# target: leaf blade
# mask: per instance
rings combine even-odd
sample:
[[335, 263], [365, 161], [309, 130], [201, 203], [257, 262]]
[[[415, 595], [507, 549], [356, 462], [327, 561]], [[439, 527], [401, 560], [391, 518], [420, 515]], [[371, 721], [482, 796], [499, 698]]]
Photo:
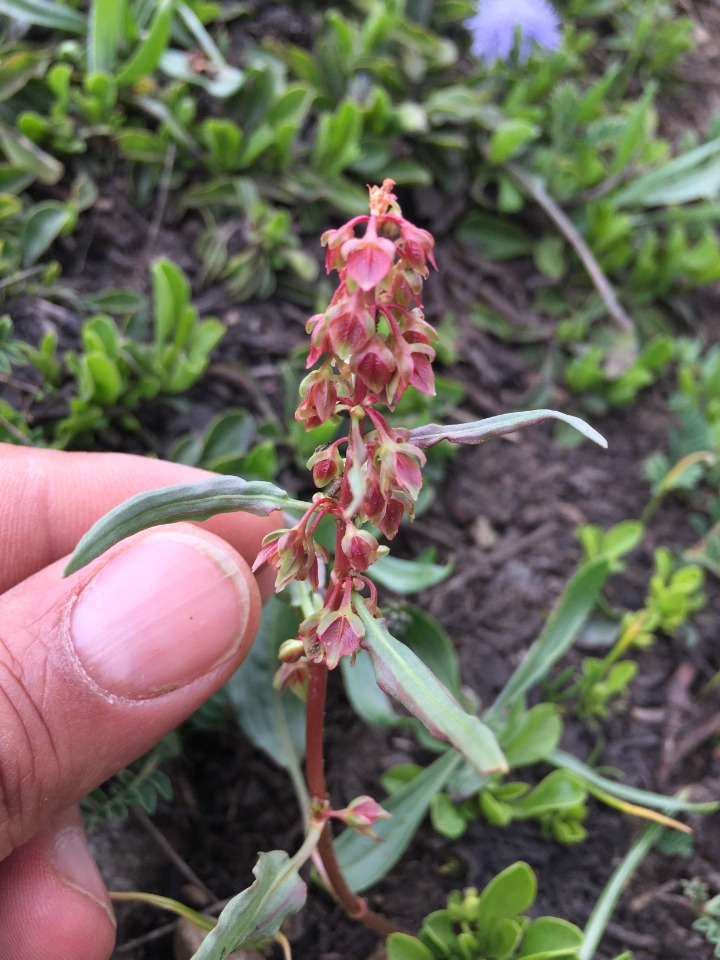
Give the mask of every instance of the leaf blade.
[[362, 600], [356, 599], [357, 610], [366, 630], [361, 646], [368, 650], [372, 659], [377, 681], [382, 690], [395, 698], [423, 723], [435, 737], [450, 742], [481, 773], [507, 770], [507, 764], [493, 732], [477, 717], [466, 713], [454, 697], [414, 652], [394, 638], [383, 624], [370, 614]]
[[491, 438], [502, 436], [551, 419], [559, 420], [566, 423], [603, 448], [607, 448], [607, 442], [601, 434], [581, 419], [561, 412], [547, 409], [531, 411], [522, 411], [500, 415], [469, 423], [447, 425], [429, 424], [410, 430], [410, 442], [422, 448], [428, 448], [444, 440], [461, 444], [480, 444]]
[[290, 861], [286, 852], [276, 850], [268, 853], [260, 853], [253, 873], [256, 878], [252, 885], [231, 899], [221, 913], [216, 926], [208, 935], [193, 956], [191, 960], [224, 960], [232, 951], [245, 948], [264, 938], [275, 936], [284, 918], [299, 911], [306, 901], [306, 885], [300, 878], [296, 870], [290, 867]]
[[216, 514], [243, 511], [266, 517], [275, 510], [307, 506], [292, 499], [281, 488], [266, 482], [248, 482], [236, 477], [216, 477], [197, 483], [175, 485], [137, 494], [107, 513], [82, 537], [63, 572], [64, 576], [77, 571], [120, 541], [148, 527], [160, 524], [184, 521], [196, 522], [208, 519]]
[[606, 559], [600, 558], [582, 565], [571, 578], [540, 636], [530, 647], [525, 657], [485, 715], [488, 720], [499, 715], [516, 699], [522, 696], [536, 683], [545, 676], [548, 670], [571, 646], [594, 606], [596, 598], [609, 573], [609, 565]]
[[379, 843], [348, 828], [335, 843], [335, 852], [349, 886], [354, 892], [361, 892], [376, 883], [392, 869], [406, 850], [429, 809], [431, 798], [442, 789], [461, 762], [461, 756], [452, 750], [448, 750], [407, 784], [382, 802], [383, 809], [391, 814], [391, 818], [377, 821], [372, 828], [384, 842]]

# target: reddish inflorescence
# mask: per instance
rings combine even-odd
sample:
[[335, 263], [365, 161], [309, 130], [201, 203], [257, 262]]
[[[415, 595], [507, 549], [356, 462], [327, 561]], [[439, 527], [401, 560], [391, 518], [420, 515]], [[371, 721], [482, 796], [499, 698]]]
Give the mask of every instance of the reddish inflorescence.
[[393, 180], [385, 180], [381, 187], [370, 187], [370, 212], [324, 234], [327, 271], [337, 270], [340, 283], [326, 311], [311, 318], [306, 326], [312, 340], [307, 367], [316, 367], [304, 378], [296, 417], [310, 429], [328, 421], [349, 420], [347, 435], [316, 451], [308, 463], [316, 486], [329, 492], [316, 494], [312, 506], [292, 528], [278, 531], [269, 538], [256, 560], [256, 568], [266, 561], [277, 569], [276, 589], [280, 590], [292, 580], [307, 580], [316, 591], [320, 584], [320, 564], [328, 561], [326, 550], [315, 541], [314, 533], [322, 517], [330, 515], [336, 523], [336, 551], [323, 607], [300, 624], [300, 635], [307, 658], [334, 668], [342, 656], [353, 656], [361, 644], [365, 630], [355, 607], [355, 597], [367, 587], [369, 609], [376, 611], [376, 590], [364, 571], [387, 551], [363, 525], [374, 524], [387, 538], [394, 538], [404, 514], [411, 517], [422, 482], [423, 451], [409, 441], [408, 430], [392, 427], [376, 407], [382, 404], [392, 411], [410, 385], [427, 394], [434, 394], [433, 362], [436, 331], [424, 319], [421, 300], [422, 284], [434, 264], [432, 235], [404, 220], [392, 190]]

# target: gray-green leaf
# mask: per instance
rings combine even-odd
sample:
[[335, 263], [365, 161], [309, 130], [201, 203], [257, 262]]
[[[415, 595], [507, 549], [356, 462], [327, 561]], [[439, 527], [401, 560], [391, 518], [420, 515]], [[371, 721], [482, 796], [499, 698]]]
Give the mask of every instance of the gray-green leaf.
[[475, 716], [466, 713], [454, 697], [412, 650], [394, 638], [382, 622], [373, 617], [362, 602], [358, 600], [357, 609], [365, 628], [362, 646], [370, 652], [378, 684], [383, 691], [396, 699], [424, 724], [433, 736], [450, 742], [481, 773], [508, 770], [505, 758], [492, 731]]
[[224, 960], [232, 951], [248, 947], [263, 939], [275, 936], [284, 918], [299, 911], [306, 901], [306, 886], [294, 869], [290, 868], [288, 855], [283, 850], [260, 854], [253, 872], [257, 878], [252, 885], [231, 899], [220, 915], [217, 925], [209, 934], [191, 960]]
[[198, 483], [175, 485], [135, 495], [105, 515], [82, 537], [64, 571], [65, 576], [78, 570], [122, 540], [151, 526], [182, 521], [204, 521], [217, 514], [241, 511], [265, 517], [275, 510], [296, 507], [305, 509], [307, 505], [291, 498], [280, 488], [268, 482], [248, 482], [236, 477], [215, 477]]
[[449, 425], [429, 424], [410, 430], [410, 442], [422, 448], [428, 448], [444, 440], [461, 444], [479, 444], [489, 439], [512, 433], [550, 419], [555, 419], [565, 422], [602, 447], [608, 447], [605, 438], [581, 419], [573, 416], [549, 409], [543, 409], [532, 411], [521, 411], [497, 416], [474, 422]]

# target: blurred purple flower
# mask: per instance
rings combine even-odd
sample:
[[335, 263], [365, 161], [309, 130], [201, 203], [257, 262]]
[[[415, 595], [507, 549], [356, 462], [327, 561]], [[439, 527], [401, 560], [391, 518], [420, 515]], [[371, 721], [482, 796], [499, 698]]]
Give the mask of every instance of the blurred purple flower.
[[518, 52], [520, 62], [527, 61], [533, 42], [548, 50], [557, 50], [560, 45], [560, 18], [547, 0], [481, 0], [479, 12], [465, 23], [472, 35], [472, 52], [489, 64], [508, 59], [515, 45], [516, 32], [520, 36]]

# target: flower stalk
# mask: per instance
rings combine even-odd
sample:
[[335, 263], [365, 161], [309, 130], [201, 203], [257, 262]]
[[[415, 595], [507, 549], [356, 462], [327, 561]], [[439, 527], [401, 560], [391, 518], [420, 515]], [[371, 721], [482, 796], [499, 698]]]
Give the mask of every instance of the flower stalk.
[[414, 505], [421, 488], [425, 453], [411, 441], [409, 431], [392, 427], [378, 407], [393, 410], [409, 387], [434, 395], [433, 361], [436, 332], [424, 318], [421, 299], [422, 285], [434, 263], [432, 235], [408, 222], [402, 215], [392, 190], [394, 183], [389, 179], [370, 189], [370, 212], [324, 234], [327, 272], [338, 271], [338, 286], [327, 309], [308, 320], [310, 371], [301, 384], [296, 418], [309, 430], [329, 421], [348, 424], [348, 434], [317, 450], [307, 463], [318, 490], [310, 506], [292, 528], [281, 529], [267, 538], [253, 568], [269, 563], [276, 569], [276, 591], [295, 581], [306, 582], [316, 592], [321, 590], [321, 572], [330, 557], [314, 537], [318, 525], [327, 515], [335, 522], [335, 555], [321, 605], [306, 612], [296, 639], [283, 647], [283, 677], [307, 670], [306, 772], [312, 807], [327, 818], [317, 849], [330, 890], [350, 915], [383, 935], [397, 928], [369, 910], [365, 901], [350, 890], [338, 865], [327, 820], [331, 815], [368, 834], [374, 820], [387, 814], [369, 797], [359, 798], [342, 811], [330, 811], [324, 772], [323, 726], [328, 675], [344, 657], [356, 658], [366, 632], [357, 605], [379, 618], [376, 589], [366, 572], [388, 550], [367, 527], [371, 524], [390, 540], [397, 534], [403, 516], [414, 516]]

